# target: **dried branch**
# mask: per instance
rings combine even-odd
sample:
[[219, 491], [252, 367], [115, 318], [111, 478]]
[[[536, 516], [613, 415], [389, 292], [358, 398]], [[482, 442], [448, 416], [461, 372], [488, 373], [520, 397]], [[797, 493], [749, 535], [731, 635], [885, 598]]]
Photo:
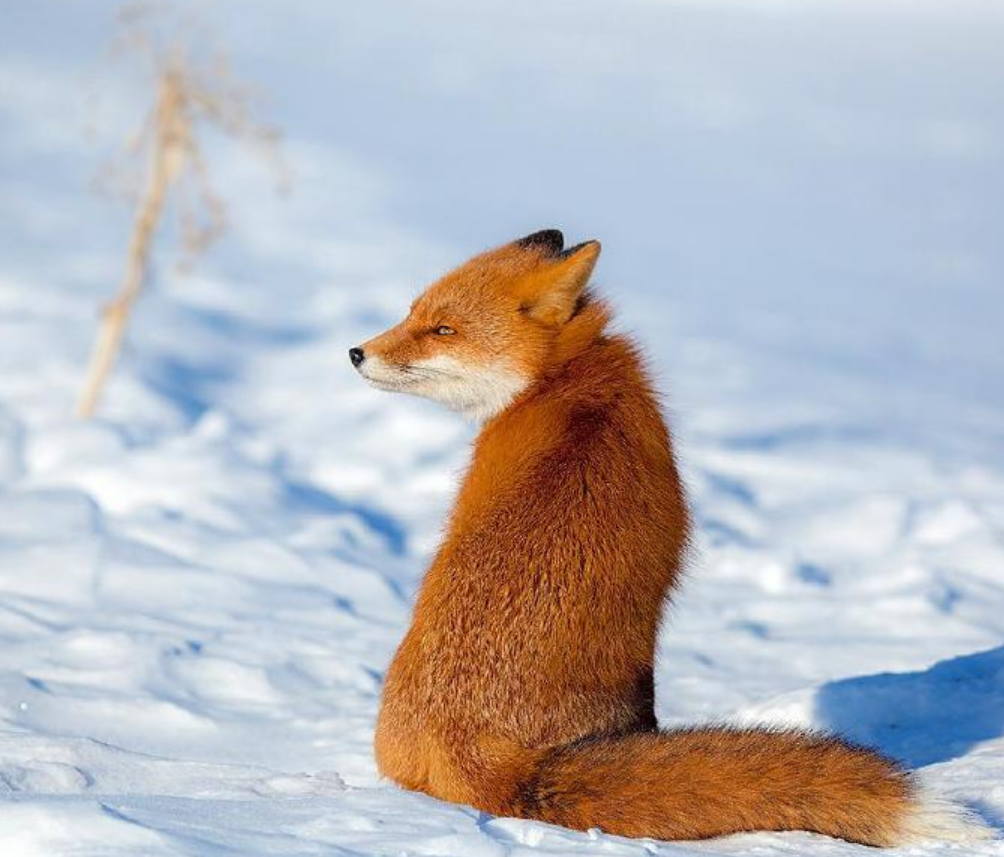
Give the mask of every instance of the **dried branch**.
[[[120, 349], [130, 313], [145, 284], [155, 234], [173, 193], [180, 228], [182, 261], [187, 267], [225, 232], [227, 207], [212, 187], [198, 135], [200, 127], [213, 127], [232, 137], [257, 145], [270, 156], [273, 166], [279, 163], [276, 130], [252, 121], [250, 91], [236, 82], [224, 57], [217, 54], [211, 64], [202, 65], [190, 59], [186, 38], [194, 26], [190, 22], [164, 40], [163, 31], [151, 25], [151, 15], [158, 11], [145, 3], [127, 7], [120, 16], [120, 34], [115, 43], [116, 51], [136, 53], [154, 69], [158, 92], [151, 115], [128, 141], [129, 162], [141, 153], [147, 155], [139, 170], [141, 181], [123, 181], [125, 187], [142, 186], [120, 291], [105, 309], [76, 413], [83, 418], [92, 416]], [[124, 171], [119, 169], [104, 173], [107, 182]], [[279, 174], [284, 186], [287, 173], [281, 169]]]

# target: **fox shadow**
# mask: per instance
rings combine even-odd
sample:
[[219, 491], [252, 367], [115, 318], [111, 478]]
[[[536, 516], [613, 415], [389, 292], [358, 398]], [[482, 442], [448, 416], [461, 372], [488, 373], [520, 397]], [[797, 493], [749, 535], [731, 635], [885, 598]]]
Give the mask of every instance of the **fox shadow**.
[[923, 671], [895, 674], [879, 674], [831, 682], [820, 688], [815, 701], [817, 723], [855, 742], [874, 747], [911, 768], [921, 767], [960, 757], [981, 742], [1004, 736], [1004, 646], [941, 661]]

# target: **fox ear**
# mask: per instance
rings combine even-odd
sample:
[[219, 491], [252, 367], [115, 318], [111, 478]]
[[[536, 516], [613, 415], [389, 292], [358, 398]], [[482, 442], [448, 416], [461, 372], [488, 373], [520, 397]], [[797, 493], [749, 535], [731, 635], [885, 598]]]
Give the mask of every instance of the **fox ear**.
[[557, 256], [562, 252], [564, 245], [564, 238], [562, 232], [556, 229], [546, 229], [531, 234], [517, 240], [515, 244], [522, 248], [533, 248], [543, 250], [548, 256]]
[[522, 307], [527, 314], [545, 324], [556, 327], [565, 324], [573, 315], [577, 302], [588, 282], [600, 254], [601, 246], [597, 240], [582, 243], [560, 253], [553, 261], [549, 260], [525, 279], [521, 289]]

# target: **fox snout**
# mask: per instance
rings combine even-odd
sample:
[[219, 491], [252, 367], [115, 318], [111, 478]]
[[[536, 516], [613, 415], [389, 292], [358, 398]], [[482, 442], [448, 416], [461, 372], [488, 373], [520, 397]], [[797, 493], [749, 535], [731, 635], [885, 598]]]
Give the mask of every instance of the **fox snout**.
[[349, 358], [353, 366], [358, 369], [365, 359], [365, 353], [363, 348], [359, 347], [354, 347], [349, 349]]

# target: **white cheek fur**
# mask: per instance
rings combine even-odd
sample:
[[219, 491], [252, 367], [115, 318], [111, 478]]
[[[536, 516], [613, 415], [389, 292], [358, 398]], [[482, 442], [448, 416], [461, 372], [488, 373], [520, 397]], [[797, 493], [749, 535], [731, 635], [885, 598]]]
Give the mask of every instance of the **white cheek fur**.
[[485, 366], [469, 364], [448, 356], [442, 355], [415, 362], [408, 367], [397, 367], [386, 363], [378, 358], [368, 358], [360, 367], [360, 371], [370, 383], [382, 389], [411, 393], [441, 403], [473, 420], [484, 421], [504, 410], [529, 384], [529, 379], [508, 367], [501, 361]]
[[510, 368], [500, 361], [486, 366], [472, 365], [445, 355], [440, 355], [414, 363], [415, 369], [430, 373], [428, 391], [421, 394], [440, 402], [474, 420], [485, 421], [505, 409], [529, 385], [529, 379]]

